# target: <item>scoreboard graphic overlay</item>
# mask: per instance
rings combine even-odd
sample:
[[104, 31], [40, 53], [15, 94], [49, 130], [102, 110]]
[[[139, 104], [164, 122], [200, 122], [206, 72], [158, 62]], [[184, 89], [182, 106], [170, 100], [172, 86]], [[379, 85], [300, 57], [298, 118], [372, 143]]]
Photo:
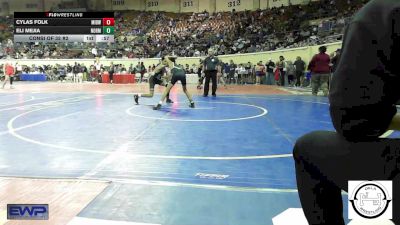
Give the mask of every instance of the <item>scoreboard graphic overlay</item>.
[[48, 12], [14, 12], [14, 42], [91, 42], [95, 43], [104, 42], [114, 42], [114, 12]]

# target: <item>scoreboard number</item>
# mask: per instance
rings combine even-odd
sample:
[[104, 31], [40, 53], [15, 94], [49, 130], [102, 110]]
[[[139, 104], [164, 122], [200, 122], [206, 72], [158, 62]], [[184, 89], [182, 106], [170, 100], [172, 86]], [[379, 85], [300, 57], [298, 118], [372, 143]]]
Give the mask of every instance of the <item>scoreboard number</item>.
[[192, 7], [194, 5], [193, 2], [194, 1], [184, 1], [183, 3], [183, 7]]
[[103, 26], [114, 26], [114, 18], [103, 18]]
[[65, 41], [64, 42], [69, 40], [69, 37], [67, 36], [60, 36], [62, 35], [55, 36], [49, 35], [47, 38], [47, 40], [61, 41]]
[[105, 26], [104, 28], [103, 26], [103, 34], [114, 34], [114, 27], [109, 26]]
[[84, 42], [94, 42], [95, 40], [95, 36], [91, 35], [85, 35], [84, 38], [85, 38]]
[[228, 7], [229, 7], [232, 8], [230, 7], [240, 6], [241, 4], [241, 0], [235, 0], [233, 1], [228, 1]]
[[158, 1], [150, 1], [148, 2], [147, 3], [147, 7], [150, 7], [148, 8], [153, 7], [157, 7], [159, 5]]

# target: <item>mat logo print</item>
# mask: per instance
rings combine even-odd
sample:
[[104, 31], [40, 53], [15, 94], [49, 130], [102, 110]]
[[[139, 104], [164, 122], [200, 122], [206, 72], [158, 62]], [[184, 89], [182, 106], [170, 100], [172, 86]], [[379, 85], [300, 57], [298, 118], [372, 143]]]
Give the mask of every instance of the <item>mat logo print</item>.
[[49, 210], [48, 204], [7, 204], [7, 219], [10, 220], [48, 220], [49, 218]]
[[369, 219], [373, 219], [377, 218], [382, 219], [392, 219], [392, 181], [349, 181], [348, 184], [349, 201], [351, 206], [348, 207], [349, 213], [349, 219], [359, 219], [364, 218]]
[[197, 177], [203, 179], [216, 179], [220, 180], [225, 179], [229, 177], [229, 175], [213, 174], [197, 173], [196, 173], [195, 177]]

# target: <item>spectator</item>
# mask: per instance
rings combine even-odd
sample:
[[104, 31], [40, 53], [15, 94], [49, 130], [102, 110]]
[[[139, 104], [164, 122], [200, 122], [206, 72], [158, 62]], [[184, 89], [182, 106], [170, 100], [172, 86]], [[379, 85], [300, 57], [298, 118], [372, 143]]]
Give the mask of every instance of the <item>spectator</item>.
[[95, 48], [97, 47], [93, 47], [91, 51], [92, 55], [94, 58], [97, 57], [98, 53], [97, 49]]
[[287, 69], [286, 73], [287, 71], [288, 82], [289, 86], [294, 86], [294, 80], [296, 72], [296, 70], [292, 62], [292, 61], [288, 60], [290, 61], [287, 61]]
[[111, 62], [109, 68], [108, 72], [111, 85], [112, 83], [113, 85], [113, 76], [115, 72], [115, 68], [116, 69], [113, 63], [114, 62]]
[[319, 49], [319, 54], [314, 55], [308, 66], [308, 68], [311, 72], [312, 73], [311, 77], [312, 87], [312, 93], [315, 97], [317, 95], [320, 88], [321, 88], [325, 96], [329, 95], [328, 94], [328, 86], [330, 71], [330, 57], [326, 54], [326, 50], [327, 50], [325, 46], [321, 46]]
[[279, 71], [279, 79], [277, 84], [280, 86], [285, 86], [286, 67], [285, 59], [282, 55], [281, 57], [280, 55], [279, 60], [276, 64], [276, 66]]
[[65, 82], [65, 79], [67, 75], [67, 70], [65, 66], [61, 65], [58, 67], [59, 81], [60, 82]]
[[192, 65], [190, 69], [191, 74], [196, 74], [197, 72], [197, 67], [198, 67], [195, 63], [193, 64]]
[[78, 80], [78, 74], [81, 73], [81, 68], [80, 66], [76, 61], [75, 64], [72, 70], [73, 70], [73, 82], [77, 82]]
[[223, 66], [223, 78], [224, 76], [227, 80], [225, 81], [227, 82], [229, 81], [230, 65], [231, 64], [226, 63], [224, 63]]
[[94, 64], [95, 68], [98, 74], [99, 72], [100, 74], [101, 66], [102, 66], [98, 60], [96, 60]]
[[224, 74], [223, 72], [224, 68], [224, 64], [222, 62], [218, 65], [217, 69], [218, 73], [217, 71], [217, 79], [219, 84], [223, 84], [226, 89], [226, 84]]
[[143, 62], [141, 62], [140, 65], [140, 71], [141, 77], [140, 82], [142, 82], [144, 74], [146, 73], [146, 69]]
[[235, 80], [235, 73], [237, 66], [238, 65], [234, 64], [233, 60], [230, 60], [229, 71], [228, 78], [229, 84], [233, 83], [231, 82]]
[[246, 84], [252, 82], [250, 81], [252, 73], [252, 69], [253, 69], [251, 62], [247, 62], [249, 63], [245, 64], [244, 69], [245, 67], [245, 71], [244, 71], [242, 79], [243, 79], [245, 85]]
[[339, 62], [340, 58], [340, 49], [337, 49], [335, 53], [336, 53], [331, 59], [331, 65], [332, 63], [331, 69], [332, 67], [332, 72], [334, 73]]
[[270, 85], [274, 85], [275, 83], [274, 74], [275, 64], [272, 60], [272, 58], [270, 58], [266, 65], [267, 68], [266, 69], [267, 71], [266, 84]]
[[[139, 62], [138, 62], [134, 69], [134, 73], [136, 74], [140, 74], [141, 75], [141, 63]], [[142, 79], [142, 76], [141, 76], [140, 77], [140, 83]]]
[[67, 63], [66, 69], [67, 75], [67, 77], [70, 77], [68, 78], [73, 80], [73, 70], [72, 66], [71, 66]]
[[204, 77], [203, 75], [204, 71], [204, 67], [203, 63], [204, 64], [203, 60], [200, 59], [199, 61], [199, 65], [197, 71], [198, 78], [198, 82], [197, 89], [201, 89], [201, 88], [203, 84]]
[[[288, 6], [278, 9], [268, 9], [249, 12], [227, 12], [207, 17], [205, 13], [179, 14], [156, 12], [137, 12], [131, 11], [120, 13], [121, 17], [116, 19], [116, 35], [115, 44], [97, 44], [94, 48], [91, 43], [82, 43], [65, 46], [52, 46], [52, 44], [29, 44], [13, 43], [11, 39], [12, 35], [12, 28], [7, 25], [12, 23], [12, 18], [0, 18], [0, 27], [2, 22], [6, 25], [4, 34], [0, 36], [0, 40], [3, 44], [0, 48], [0, 57], [8, 55], [26, 58], [39, 58], [43, 57], [56, 58], [72, 58], [101, 57], [114, 58], [118, 57], [129, 58], [141, 56], [146, 57], [155, 57], [163, 53], [172, 51], [181, 56], [200, 56], [205, 54], [207, 48], [214, 45], [218, 54], [226, 54], [245, 53], [257, 51], [266, 51], [306, 46], [315, 44], [319, 41], [325, 43], [332, 42], [340, 40], [343, 28], [348, 23], [348, 19], [364, 2], [358, 1], [349, 9], [344, 9], [335, 4], [324, 4], [320, 2], [313, 2], [304, 6]], [[315, 26], [301, 26], [302, 22], [339, 15], [335, 20], [322, 20], [321, 27]], [[77, 53], [70, 53], [67, 49], [74, 49]]]
[[90, 81], [94, 82], [92, 81], [94, 81], [98, 78], [99, 74], [99, 70], [98, 72], [96, 68], [94, 65], [90, 67], [90, 79], [89, 77]]
[[[135, 72], [132, 62], [129, 67], [129, 73], [131, 74], [135, 74]], [[154, 69], [153, 68], [153, 70], [154, 70]]]
[[7, 82], [10, 81], [10, 88], [13, 89], [14, 89], [13, 83], [15, 72], [15, 68], [11, 61], [7, 61], [3, 66], [3, 70], [5, 75], [5, 80], [4, 78], [3, 84], [1, 88], [4, 89]]
[[264, 80], [265, 74], [265, 70], [264, 66], [260, 60], [260, 63], [259, 61], [255, 67], [256, 83], [256, 85], [258, 85], [262, 83], [261, 81]]
[[236, 71], [238, 75], [237, 78], [237, 83], [242, 84], [244, 84], [244, 80], [246, 73], [247, 75], [247, 70], [246, 70], [244, 65], [242, 64], [240, 64]]
[[185, 66], [185, 70], [186, 74], [192, 73], [190, 72], [190, 68], [189, 64], [186, 64]]
[[78, 83], [82, 83], [83, 81], [83, 76], [84, 70], [83, 65], [82, 67], [79, 63], [78, 65], [78, 72], [76, 78], [76, 82]]
[[89, 80], [88, 71], [87, 67], [85, 66], [87, 65], [82, 64], [81, 67], [82, 74], [82, 78], [81, 82], [85, 81], [85, 82]]
[[22, 74], [23, 70], [22, 65], [21, 64], [17, 62], [15, 66], [16, 72], [16, 76], [18, 77]]
[[296, 87], [300, 87], [303, 83], [305, 67], [306, 64], [305, 63], [301, 58], [299, 55], [294, 63], [294, 64], [296, 71], [296, 81], [295, 85]]

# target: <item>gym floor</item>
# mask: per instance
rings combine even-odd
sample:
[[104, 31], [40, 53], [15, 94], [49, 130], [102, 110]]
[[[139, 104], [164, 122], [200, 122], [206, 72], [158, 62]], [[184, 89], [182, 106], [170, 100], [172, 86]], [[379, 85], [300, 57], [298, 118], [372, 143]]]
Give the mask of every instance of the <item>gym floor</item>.
[[[159, 101], [162, 87], [156, 88], [156, 95], [152, 98], [140, 98], [140, 105], [134, 105], [132, 92], [147, 92], [148, 84], [126, 85], [47, 83], [35, 83], [17, 82], [16, 89], [0, 91], [0, 224], [110, 224], [215, 225], [272, 225], [272, 218], [290, 208], [300, 208], [291, 151], [297, 138], [308, 132], [316, 130], [333, 130], [329, 115], [327, 98], [295, 94], [274, 86], [236, 86], [220, 87], [217, 97], [203, 98], [200, 90], [190, 86], [196, 104], [196, 109], [190, 109], [178, 83], [171, 93], [174, 104], [166, 105], [158, 112], [150, 108]], [[5, 220], [6, 203], [32, 203], [49, 204], [50, 220], [45, 223], [20, 223]], [[345, 213], [347, 218], [347, 205], [345, 201]]]

